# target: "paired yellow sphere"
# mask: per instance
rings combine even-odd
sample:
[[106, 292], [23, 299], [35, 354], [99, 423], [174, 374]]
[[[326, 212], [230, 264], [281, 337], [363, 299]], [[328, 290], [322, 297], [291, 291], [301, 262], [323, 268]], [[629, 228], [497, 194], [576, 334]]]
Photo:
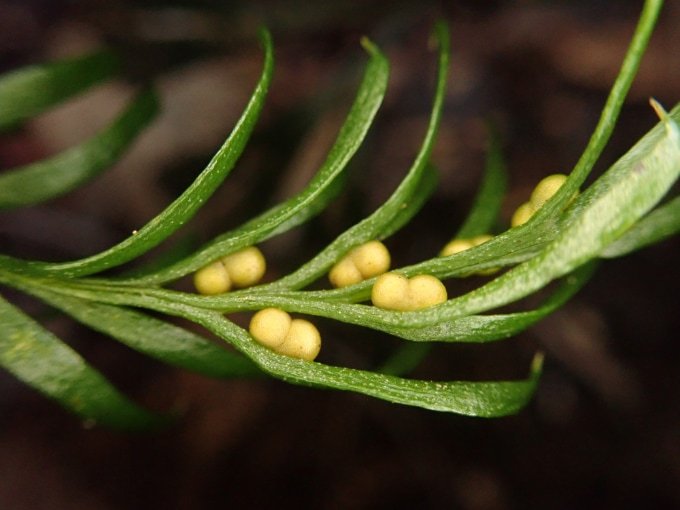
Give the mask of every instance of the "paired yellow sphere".
[[[483, 244], [494, 237], [488, 234], [484, 234], [468, 239], [455, 239], [449, 242], [440, 252], [440, 256], [448, 256], [462, 252], [476, 246]], [[479, 271], [475, 274], [484, 275], [492, 275], [500, 270], [497, 268], [491, 268]]]
[[384, 244], [379, 241], [374, 240], [354, 248], [337, 263], [333, 267], [329, 273], [329, 280], [334, 287], [340, 288], [356, 284], [362, 281], [382, 274], [389, 270], [391, 260], [389, 251]]
[[233, 287], [242, 288], [254, 285], [260, 281], [266, 271], [266, 262], [264, 256], [258, 248], [253, 246], [223, 257], [199, 270], [194, 275], [194, 284], [198, 292], [205, 295], [215, 295], [229, 291]]
[[546, 177], [539, 182], [534, 189], [531, 194], [529, 201], [520, 205], [511, 218], [511, 226], [514, 227], [524, 224], [559, 190], [567, 179], [567, 176], [563, 174], [554, 174]]
[[440, 252], [440, 256], [449, 256], [466, 250], [484, 243], [493, 238], [493, 236], [487, 234], [468, 239], [455, 239], [449, 242]]
[[447, 300], [447, 290], [441, 281], [432, 275], [418, 275], [409, 279], [401, 274], [392, 272], [384, 274], [378, 277], [372, 289], [371, 298], [374, 305], [381, 308], [398, 311], [412, 311], [422, 309], [442, 303]]
[[321, 338], [318, 330], [311, 322], [301, 319], [292, 319], [288, 313], [278, 308], [267, 308], [258, 312], [252, 317], [249, 328], [250, 335], [260, 344], [280, 354], [295, 358], [311, 361], [317, 357], [321, 347]]

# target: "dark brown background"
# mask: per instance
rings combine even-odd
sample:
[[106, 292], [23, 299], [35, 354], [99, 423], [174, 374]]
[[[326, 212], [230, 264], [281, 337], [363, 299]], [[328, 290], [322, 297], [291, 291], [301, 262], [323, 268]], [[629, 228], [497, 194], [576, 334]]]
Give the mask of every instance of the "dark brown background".
[[[388, 242], [398, 266], [431, 257], [455, 231], [472, 199], [483, 166], [484, 118], [492, 115], [502, 128], [511, 181], [503, 213], [504, 222], [543, 174], [570, 170], [587, 141], [631, 36], [640, 1], [524, 2], [404, 2], [84, 2], [0, 1], [0, 69], [86, 52], [107, 43], [125, 56], [127, 81], [104, 86], [0, 138], [0, 166], [7, 169], [51, 154], [90, 136], [118, 111], [137, 83], [155, 80], [163, 98], [164, 114], [112, 171], [73, 193], [37, 207], [0, 215], [0, 240], [3, 251], [22, 256], [58, 259], [79, 257], [111, 245], [162, 209], [201, 169], [230, 130], [259, 73], [261, 54], [253, 34], [263, 22], [273, 31], [277, 56], [276, 78], [255, 136], [232, 176], [183, 234], [200, 243], [298, 190], [321, 161], [351, 101], [365, 58], [357, 41], [369, 35], [390, 56], [392, 71], [388, 96], [370, 136], [352, 164], [347, 190], [327, 211], [306, 226], [262, 245], [270, 264], [269, 279], [290, 271], [388, 196], [409, 165], [422, 136], [431, 99], [435, 59], [426, 44], [434, 20], [443, 15], [452, 27], [453, 55], [446, 112], [434, 158], [441, 171], [440, 187], [419, 217]], [[517, 416], [498, 420], [479, 420], [398, 406], [356, 395], [296, 387], [277, 381], [216, 381], [161, 365], [55, 315], [29, 299], [11, 294], [14, 300], [65, 339], [131, 397], [157, 410], [178, 409], [184, 414], [174, 427], [151, 435], [129, 435], [84, 427], [75, 419], [4, 372], [0, 374], [0, 509], [142, 508], [344, 508], [668, 508], [680, 506], [680, 420], [678, 361], [678, 242], [676, 238], [626, 258], [604, 263], [588, 286], [568, 306], [519, 337], [487, 346], [439, 346], [414, 375], [442, 379], [492, 379], [523, 377], [536, 348], [548, 352], [545, 372], [534, 402]], [[668, 2], [616, 131], [597, 169], [600, 173], [655, 123], [646, 99], [653, 95], [669, 108], [679, 99], [680, 4]], [[326, 321], [317, 321], [325, 339], [320, 361], [364, 368], [374, 367], [400, 344], [392, 338]], [[449, 284], [453, 295], [481, 282]]]

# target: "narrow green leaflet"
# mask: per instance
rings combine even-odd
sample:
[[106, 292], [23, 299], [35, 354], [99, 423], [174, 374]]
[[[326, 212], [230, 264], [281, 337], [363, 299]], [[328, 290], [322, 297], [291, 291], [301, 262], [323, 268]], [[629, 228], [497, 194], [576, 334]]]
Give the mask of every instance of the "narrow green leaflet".
[[556, 237], [541, 249], [535, 256], [476, 290], [431, 309], [415, 312], [392, 312], [361, 305], [346, 305], [341, 313], [328, 305], [335, 291], [260, 293], [233, 293], [209, 298], [158, 289], [145, 291], [145, 297], [182, 302], [189, 305], [226, 311], [249, 310], [270, 306], [279, 306], [289, 310], [327, 316], [355, 323], [375, 321], [386, 326], [419, 327], [450, 321], [455, 318], [482, 312], [514, 301], [527, 295], [575, 269], [589, 260], [598, 257], [604, 248], [616, 240], [659, 201], [677, 178], [680, 171], [680, 136], [677, 124], [665, 114], [663, 120], [587, 190], [579, 196], [567, 211]]
[[448, 28], [440, 22], [436, 28], [436, 32], [439, 48], [438, 76], [432, 111], [429, 123], [422, 146], [406, 176], [394, 192], [381, 207], [368, 217], [344, 232], [310, 261], [291, 274], [267, 286], [263, 286], [261, 290], [300, 288], [310, 283], [326, 272], [337, 260], [353, 247], [373, 239], [387, 237], [406, 222], [418, 211], [434, 188], [436, 181], [436, 174], [434, 168], [428, 164], [429, 159], [435, 140], [442, 113], [450, 54], [450, 48]]
[[588, 176], [611, 136], [626, 96], [636, 74], [663, 5], [663, 0], [646, 0], [643, 7], [640, 17], [620, 70], [610, 92], [597, 125], [584, 152], [570, 174], [568, 179], [560, 189], [525, 225], [529, 225], [543, 221], [558, 214], [568, 203]]
[[24, 68], [0, 76], [0, 130], [6, 129], [47, 109], [112, 76], [118, 71], [119, 65], [118, 59], [109, 52], [105, 51], [64, 61]]
[[[184, 318], [201, 325], [228, 342], [257, 364], [265, 373], [289, 382], [352, 391], [397, 403], [430, 409], [474, 416], [489, 417], [502, 416], [515, 413], [527, 403], [534, 391], [540, 372], [541, 362], [534, 362], [529, 379], [516, 381], [470, 382], [440, 382], [406, 379], [360, 370], [333, 366], [300, 360], [277, 354], [254, 341], [247, 332], [224, 317], [221, 313], [166, 299], [150, 296], [134, 289], [119, 287], [104, 294], [83, 289], [70, 282], [54, 282], [53, 291], [114, 304], [129, 304]], [[12, 275], [4, 281], [18, 287], [33, 279], [18, 275]], [[373, 308], [362, 305], [345, 305], [366, 309]]]
[[[135, 233], [114, 247], [86, 258], [74, 261], [58, 263], [38, 262], [30, 262], [25, 270], [47, 274], [54, 274], [66, 277], [73, 277], [91, 274], [122, 264], [137, 257], [157, 245], [188, 221], [214, 192], [231, 170], [244, 149], [261, 111], [271, 81], [273, 69], [273, 54], [271, 38], [268, 32], [262, 31], [262, 38], [265, 50], [264, 70], [250, 100], [233, 131], [205, 169], [185, 191], [162, 212]], [[9, 266], [19, 266], [16, 262], [6, 258], [3, 263]]]
[[604, 249], [600, 255], [604, 258], [613, 258], [622, 256], [670, 237], [680, 232], [680, 196], [652, 211], [617, 240]]
[[223, 378], [262, 375], [250, 360], [219, 347], [201, 336], [169, 323], [130, 309], [88, 301], [50, 292], [37, 286], [24, 289], [91, 328], [114, 338], [135, 350], [174, 366], [200, 373], [207, 376]]
[[[497, 221], [507, 185], [507, 176], [502, 156], [499, 136], [495, 126], [489, 123], [489, 144], [482, 183], [476, 195], [471, 210], [454, 238], [467, 239], [490, 232]], [[467, 316], [459, 320], [415, 330], [411, 329], [407, 333], [391, 331], [392, 334], [417, 341], [403, 344], [388, 358], [378, 370], [379, 372], [394, 375], [402, 375], [410, 373], [426, 358], [432, 347], [431, 342], [445, 340], [465, 341], [469, 339], [482, 340], [468, 324], [460, 324], [468, 320]], [[454, 322], [463, 327], [454, 332], [449, 329]], [[487, 337], [485, 341], [506, 336], [498, 332], [496, 337]], [[485, 326], [484, 331], [488, 332], [491, 328]]]
[[0, 365], [21, 380], [47, 396], [54, 399], [67, 409], [85, 418], [110, 427], [128, 429], [140, 429], [161, 424], [164, 420], [144, 410], [129, 400], [115, 389], [101, 374], [92, 368], [74, 351], [51, 333], [0, 297]]
[[377, 328], [402, 338], [418, 342], [485, 342], [501, 340], [513, 336], [530, 327], [562, 306], [585, 285], [594, 272], [595, 264], [591, 263], [581, 267], [566, 277], [558, 289], [536, 309], [506, 314], [486, 315], [470, 315], [422, 327], [393, 327], [377, 326]]
[[256, 362], [262, 370], [280, 379], [298, 384], [318, 386], [360, 393], [392, 402], [439, 411], [482, 417], [495, 417], [513, 414], [520, 410], [533, 395], [541, 369], [540, 357], [534, 361], [529, 379], [516, 381], [470, 382], [439, 382], [407, 379], [355, 369], [337, 367], [295, 359], [277, 354], [259, 345], [243, 330], [218, 313], [202, 310], [180, 311], [187, 319], [197, 322], [229, 342]]
[[489, 125], [489, 147], [487, 153], [483, 181], [474, 200], [473, 205], [466, 219], [453, 239], [467, 239], [489, 233], [498, 219], [507, 186], [507, 176], [498, 133], [494, 126]]
[[137, 277], [124, 281], [124, 283], [147, 284], [157, 284], [173, 280], [192, 272], [220, 257], [269, 238], [303, 222], [319, 210], [338, 191], [334, 185], [363, 141], [385, 95], [389, 70], [389, 64], [378, 48], [365, 39], [363, 43], [370, 57], [364, 76], [355, 100], [332, 148], [322, 166], [304, 190], [287, 201], [267, 211], [232, 231], [224, 233], [188, 258], [150, 275]]
[[430, 324], [487, 310], [512, 302], [525, 296], [599, 255], [610, 244], [620, 237], [660, 200], [677, 179], [680, 172], [680, 130], [676, 122], [661, 110], [657, 110], [663, 120], [580, 196], [575, 201], [567, 211], [557, 237], [535, 257], [511, 270], [484, 286], [444, 304], [422, 312], [401, 314], [407, 317], [388, 319], [390, 323], [409, 321], [424, 324]]
[[126, 110], [107, 128], [89, 140], [52, 158], [34, 163], [27, 166], [6, 171], [0, 174], [0, 209], [32, 205], [64, 194], [96, 176], [115, 162], [130, 145], [143, 128], [153, 119], [158, 110], [158, 102], [154, 93], [148, 90], [139, 94]]

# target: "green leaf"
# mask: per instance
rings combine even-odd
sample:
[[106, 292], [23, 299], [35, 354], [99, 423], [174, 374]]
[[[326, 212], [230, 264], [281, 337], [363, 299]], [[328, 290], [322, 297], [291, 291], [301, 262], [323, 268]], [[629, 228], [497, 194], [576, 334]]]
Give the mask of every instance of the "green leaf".
[[663, 0], [646, 0], [637, 25], [620, 70], [609, 94], [600, 118], [585, 150], [564, 184], [553, 197], [544, 204], [525, 225], [543, 221], [554, 216], [566, 206], [590, 173], [612, 134], [625, 99], [636, 74], [663, 5]]
[[[88, 290], [73, 282], [51, 280], [45, 279], [41, 282], [32, 278], [14, 274], [4, 278], [5, 282], [20, 287], [17, 282], [28, 282], [32, 285], [47, 285], [49, 281], [53, 282], [52, 289], [56, 292], [116, 304], [126, 304], [143, 307], [167, 314], [185, 318], [202, 326], [227, 341], [253, 361], [266, 373], [289, 382], [352, 391], [394, 402], [434, 410], [451, 412], [473, 416], [492, 417], [515, 413], [527, 403], [534, 391], [540, 372], [540, 362], [534, 363], [530, 376], [527, 380], [482, 382], [440, 382], [406, 379], [360, 370], [333, 366], [300, 360], [277, 354], [254, 341], [247, 332], [224, 317], [221, 313], [192, 306], [170, 299], [148, 295], [145, 291], [121, 286], [104, 293]], [[156, 289], [161, 294], [178, 296], [182, 293]], [[344, 305], [349, 307], [374, 308], [361, 305]]]
[[164, 240], [189, 220], [217, 188], [232, 169], [244, 149], [261, 111], [271, 81], [273, 68], [273, 55], [271, 38], [268, 32], [262, 31], [262, 38], [265, 50], [264, 69], [250, 100], [232, 133], [208, 165], [188, 188], [162, 212], [131, 236], [109, 249], [86, 258], [70, 262], [54, 263], [32, 261], [22, 268], [24, 264], [4, 256], [3, 264], [16, 269], [46, 274], [53, 274], [65, 277], [73, 277], [91, 274], [120, 265], [144, 253]]
[[680, 232], [680, 197], [676, 197], [669, 202], [655, 209], [637, 223], [622, 236], [603, 250], [601, 256], [605, 258], [612, 258], [619, 257], [661, 241]]
[[176, 279], [200, 268], [218, 258], [274, 236], [300, 224], [321, 210], [337, 191], [335, 184], [350, 160], [362, 143], [384, 97], [389, 73], [389, 64], [378, 48], [366, 40], [362, 41], [370, 57], [364, 76], [355, 100], [333, 146], [330, 150], [326, 160], [304, 190], [297, 195], [263, 213], [235, 229], [219, 236], [189, 257], [162, 270], [149, 275], [127, 279], [122, 283], [148, 284], [157, 284]]
[[516, 381], [470, 382], [457, 381], [451, 382], [441, 382], [407, 379], [355, 369], [336, 367], [314, 362], [300, 360], [277, 354], [259, 345], [243, 330], [221, 315], [210, 311], [196, 310], [189, 313], [179, 311], [188, 319], [197, 322], [229, 342], [256, 362], [262, 370], [276, 377], [292, 383], [317, 386], [360, 393], [391, 402], [440, 411], [483, 417], [495, 417], [513, 414], [524, 407], [534, 392], [541, 368], [541, 358], [535, 359], [529, 379]]
[[92, 368], [74, 351], [51, 333], [0, 297], [0, 365], [21, 380], [47, 396], [59, 402], [62, 406], [86, 419], [111, 427], [126, 429], [141, 429], [161, 424], [164, 420], [146, 411], [130, 401], [120, 393], [98, 372]]
[[463, 224], [455, 235], [454, 239], [467, 239], [490, 233], [498, 218], [507, 187], [507, 175], [504, 164], [499, 135], [494, 125], [489, 124], [489, 145], [487, 153], [484, 175], [481, 185], [474, 200], [473, 205]]
[[169, 323], [136, 311], [116, 306], [97, 303], [57, 294], [40, 287], [23, 289], [93, 329], [109, 336], [142, 353], [171, 365], [213, 377], [223, 378], [261, 375], [260, 371], [246, 358], [228, 351], [198, 335]]
[[0, 130], [6, 129], [47, 109], [112, 76], [118, 71], [119, 65], [118, 59], [108, 51], [98, 53], [63, 61], [23, 68], [0, 76]]
[[484, 315], [471, 315], [437, 323], [432, 325], [421, 327], [392, 327], [378, 326], [378, 328], [396, 336], [409, 340], [420, 342], [486, 342], [499, 340], [513, 336], [530, 327], [562, 306], [585, 285], [594, 272], [595, 266], [592, 262], [581, 267], [571, 274], [565, 277], [564, 281], [556, 291], [537, 308], [532, 310], [506, 314]]
[[385, 203], [371, 215], [344, 232], [311, 260], [289, 275], [259, 289], [252, 291], [269, 291], [275, 289], [293, 289], [303, 287], [320, 277], [340, 258], [352, 248], [373, 239], [383, 239], [397, 230], [419, 210], [434, 189], [437, 177], [434, 168], [428, 163], [440, 122], [445, 94], [450, 51], [449, 36], [446, 25], [439, 23], [436, 32], [439, 48], [438, 72], [433, 106], [428, 126], [422, 146], [406, 176]]
[[0, 209], [31, 205], [64, 194], [91, 179], [115, 162], [156, 114], [158, 110], [157, 98], [153, 92], [148, 90], [141, 93], [120, 116], [106, 129], [89, 140], [52, 158], [34, 163], [23, 167], [10, 170], [0, 174]]
[[[509, 271], [486, 285], [437, 307], [418, 313], [408, 312], [394, 322], [412, 321], [430, 324], [487, 310], [512, 302], [525, 296], [599, 255], [606, 247], [622, 235], [659, 201], [677, 179], [680, 172], [680, 130], [674, 120], [663, 114], [662, 121], [580, 196], [574, 202], [567, 211], [555, 239], [536, 256]], [[673, 113], [677, 116], [679, 106]]]

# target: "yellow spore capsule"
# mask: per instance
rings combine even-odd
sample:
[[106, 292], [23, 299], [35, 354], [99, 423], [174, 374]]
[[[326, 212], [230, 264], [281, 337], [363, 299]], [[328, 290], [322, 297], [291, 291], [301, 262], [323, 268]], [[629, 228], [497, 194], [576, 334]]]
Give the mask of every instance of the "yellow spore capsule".
[[378, 277], [372, 288], [371, 295], [371, 299], [374, 305], [380, 308], [402, 311], [408, 310], [410, 305], [410, 291], [409, 280], [403, 275], [396, 273], [386, 273]]
[[356, 266], [353, 260], [349, 257], [344, 257], [332, 267], [329, 273], [329, 280], [332, 285], [337, 288], [340, 288], [359, 283], [363, 280], [362, 274]]
[[207, 295], [214, 295], [229, 291], [233, 286], [242, 288], [258, 283], [266, 271], [266, 262], [264, 256], [258, 248], [253, 246], [223, 257], [199, 270], [194, 274], [194, 285], [199, 293]]
[[493, 238], [493, 236], [489, 234], [484, 234], [475, 237], [470, 240], [471, 244], [474, 246], [478, 246], [485, 243]]
[[535, 210], [540, 209], [561, 187], [567, 179], [567, 176], [563, 174], [553, 174], [546, 177], [539, 182], [534, 189], [530, 197], [529, 202]]
[[512, 216], [511, 221], [511, 226], [516, 227], [521, 225], [527, 222], [532, 217], [535, 212], [534, 208], [530, 202], [525, 202], [517, 208]]
[[412, 311], [432, 306], [446, 301], [447, 297], [446, 287], [436, 277], [429, 275], [418, 275], [409, 279], [402, 275], [395, 273], [387, 273], [378, 277], [372, 289], [371, 298], [374, 305], [380, 308], [398, 311]]
[[309, 361], [314, 360], [320, 351], [321, 345], [321, 337], [318, 330], [311, 322], [301, 319], [292, 319], [288, 313], [278, 308], [268, 308], [255, 313], [250, 322], [249, 331], [252, 337], [260, 344], [280, 354]]
[[447, 292], [446, 288], [440, 280], [433, 276], [429, 275], [419, 275], [409, 279], [410, 295], [410, 310], [416, 310], [426, 308], [445, 302], [447, 299]]
[[391, 259], [388, 249], [380, 241], [374, 240], [354, 248], [334, 266], [329, 273], [329, 279], [332, 285], [339, 288], [359, 283], [362, 281], [384, 273], [389, 270]]
[[291, 326], [292, 320], [289, 314], [281, 309], [273, 308], [266, 308], [258, 312], [252, 317], [249, 327], [249, 332], [257, 342], [272, 349], [280, 347], [285, 341]]
[[445, 245], [441, 251], [439, 256], [447, 256], [462, 252], [472, 247], [473, 247], [473, 243], [467, 239], [454, 239]]
[[266, 261], [261, 251], [255, 245], [221, 258], [221, 261], [229, 275], [234, 286], [242, 288], [250, 286], [259, 282], [263, 276], [266, 270]]
[[231, 280], [228, 273], [220, 261], [216, 261], [195, 272], [193, 280], [198, 293], [206, 295], [213, 295], [227, 292], [231, 287]]
[[319, 353], [321, 346], [321, 339], [320, 334], [316, 327], [309, 321], [301, 319], [293, 319], [283, 344], [274, 349], [280, 354], [309, 361], [313, 361]]

